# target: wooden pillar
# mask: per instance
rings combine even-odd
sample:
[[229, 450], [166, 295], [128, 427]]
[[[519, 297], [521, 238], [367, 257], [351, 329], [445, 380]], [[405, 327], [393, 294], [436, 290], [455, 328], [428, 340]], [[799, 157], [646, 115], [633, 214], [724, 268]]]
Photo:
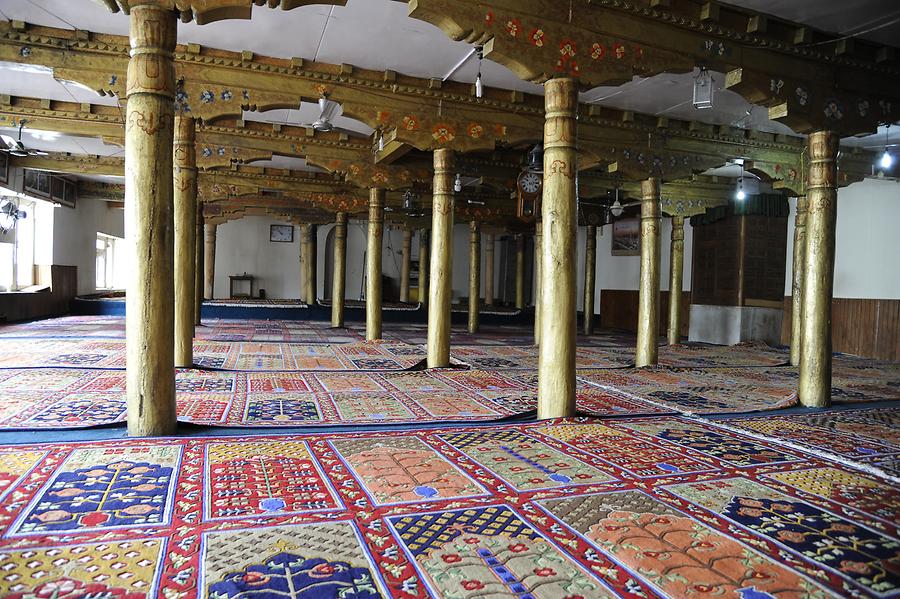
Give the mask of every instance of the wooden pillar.
[[569, 78], [550, 79], [545, 85], [544, 170], [542, 206], [541, 278], [538, 304], [541, 317], [538, 378], [538, 419], [575, 416], [575, 401], [576, 325], [577, 308], [576, 257], [575, 249], [578, 211], [576, 187], [577, 163], [577, 125], [578, 89], [576, 80]]
[[132, 436], [158, 436], [172, 434], [176, 428], [174, 345], [173, 135], [175, 76], [173, 57], [176, 40], [176, 13], [146, 0], [139, 0], [130, 4], [130, 33], [131, 55], [127, 70], [125, 151], [126, 211], [125, 225], [131, 251], [131, 269], [126, 298], [126, 330], [127, 364], [126, 369], [128, 434]]
[[806, 252], [806, 233], [807, 197], [798, 197], [796, 205], [796, 213], [794, 227], [792, 273], [792, 312], [790, 352], [791, 366], [799, 366], [802, 347], [803, 282]]
[[670, 248], [670, 286], [669, 311], [667, 336], [669, 345], [680, 344], [682, 323], [683, 266], [684, 258], [684, 217], [679, 215], [671, 217], [672, 228]]
[[175, 335], [174, 362], [175, 367], [186, 368], [193, 366], [194, 313], [196, 308], [195, 296], [196, 286], [195, 268], [197, 200], [197, 172], [195, 156], [195, 122], [194, 118], [178, 115], [174, 122], [173, 166], [174, 210], [174, 238], [175, 320], [174, 331]]
[[640, 226], [641, 260], [636, 358], [636, 367], [654, 366], [658, 362], [659, 310], [660, 279], [659, 275], [660, 253], [660, 186], [658, 178], [651, 178], [642, 182], [641, 221]]
[[596, 245], [597, 229], [595, 225], [588, 225], [586, 229], [585, 252], [584, 293], [583, 304], [584, 322], [584, 326], [583, 330], [585, 335], [589, 335], [593, 334], [594, 324], [595, 277], [596, 271]]
[[541, 295], [542, 273], [542, 222], [537, 221], [534, 240], [534, 266], [533, 270], [534, 276], [534, 339], [535, 345], [540, 345], [541, 329]]
[[344, 327], [344, 313], [346, 274], [346, 248], [347, 226], [347, 214], [343, 212], [338, 212], [336, 218], [334, 241], [334, 264], [332, 298], [332, 308], [331, 327], [340, 328]]
[[367, 257], [366, 316], [366, 340], [376, 340], [382, 338], [382, 248], [384, 213], [385, 190], [372, 188], [370, 192], [369, 209]]
[[836, 161], [839, 139], [834, 131], [817, 131], [808, 137], [810, 163], [809, 180], [807, 191], [806, 242], [805, 268], [802, 293], [802, 332], [799, 377], [799, 396], [801, 404], [808, 407], [828, 407], [831, 403], [832, 349], [831, 324], [831, 308], [833, 288], [837, 197], [836, 182]]
[[427, 367], [432, 368], [447, 367], [450, 363], [450, 347], [452, 280], [452, 237], [454, 217], [454, 199], [452, 189], [452, 182], [454, 158], [452, 151], [448, 149], [439, 149], [434, 151], [433, 213], [432, 217], [430, 269], [427, 350]]
[[318, 224], [310, 224], [309, 251], [310, 260], [309, 265], [309, 272], [308, 289], [310, 298], [309, 303], [314, 305], [317, 303], [318, 291], [317, 281], [318, 261]]
[[469, 295], [468, 318], [468, 332], [471, 334], [477, 333], [479, 326], [480, 292], [480, 287], [481, 237], [479, 225], [476, 221], [470, 221], [470, 249], [469, 272]]
[[516, 236], [516, 289], [515, 304], [516, 308], [521, 310], [525, 308], [525, 279], [524, 275], [525, 271], [525, 238], [523, 233]]
[[430, 266], [429, 255], [430, 236], [425, 228], [420, 231], [419, 244], [419, 292], [418, 290], [419, 301], [423, 306], [427, 306], [428, 301], [429, 277], [429, 270]]
[[313, 241], [314, 230], [312, 224], [307, 223], [300, 225], [301, 239], [301, 300], [310, 305], [315, 305], [316, 299], [314, 273], [314, 263], [316, 259]]
[[195, 299], [194, 322], [195, 326], [201, 325], [202, 321], [202, 310], [204, 279], [204, 223], [202, 211], [202, 202], [197, 202], [195, 221]]
[[412, 231], [409, 229], [403, 229], [403, 240], [401, 260], [400, 302], [409, 302], [410, 278], [410, 269], [411, 251]]
[[485, 258], [485, 297], [484, 302], [486, 306], [493, 306], [494, 302], [494, 262], [495, 236], [492, 232], [485, 235], [485, 246], [484, 250]]
[[214, 299], [215, 264], [216, 250], [217, 225], [208, 223], [203, 226], [205, 231], [204, 238], [204, 298], [208, 300]]

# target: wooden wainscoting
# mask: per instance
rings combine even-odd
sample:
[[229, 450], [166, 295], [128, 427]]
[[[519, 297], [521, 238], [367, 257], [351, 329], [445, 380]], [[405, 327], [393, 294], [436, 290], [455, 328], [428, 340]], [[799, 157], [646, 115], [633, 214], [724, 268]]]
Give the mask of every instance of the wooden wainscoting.
[[[639, 295], [637, 290], [613, 290], [601, 289], [599, 322], [601, 327], [621, 329], [636, 332], [637, 328], [638, 299]], [[684, 291], [682, 298], [682, 336], [687, 337], [689, 329], [691, 291]], [[669, 291], [662, 291], [660, 305], [660, 334], [665, 335], [667, 331], [668, 321]]]
[[76, 295], [77, 285], [77, 270], [75, 266], [52, 265], [53, 266], [35, 266], [36, 283], [42, 285], [49, 285], [50, 291], [29, 293], [23, 292], [0, 293], [0, 322], [10, 322], [43, 318], [62, 315], [68, 313], [70, 301]]
[[[895, 361], [900, 361], [900, 300], [885, 299], [833, 298], [832, 303], [832, 330], [833, 350], [866, 357]], [[782, 343], [789, 344], [791, 336], [791, 314], [792, 310], [791, 297], [784, 298], [784, 316], [782, 330]]]

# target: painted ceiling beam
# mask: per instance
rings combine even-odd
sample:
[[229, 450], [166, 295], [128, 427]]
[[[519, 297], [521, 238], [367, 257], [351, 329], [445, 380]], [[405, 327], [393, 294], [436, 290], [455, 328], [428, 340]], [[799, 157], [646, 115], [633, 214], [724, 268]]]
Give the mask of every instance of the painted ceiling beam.
[[856, 39], [851, 50], [841, 38], [740, 8], [693, 0], [654, 2], [604, 0], [409, 0], [409, 15], [436, 25], [453, 39], [484, 46], [484, 56], [507, 67], [524, 80], [541, 83], [552, 77], [567, 76], [578, 79], [583, 89], [624, 83], [636, 76], [648, 77], [661, 73], [685, 73], [697, 67], [728, 73], [726, 85], [749, 101], [769, 107], [770, 118], [786, 123], [799, 133], [830, 129], [844, 136], [872, 133], [879, 124], [900, 120], [900, 68], [888, 47]]

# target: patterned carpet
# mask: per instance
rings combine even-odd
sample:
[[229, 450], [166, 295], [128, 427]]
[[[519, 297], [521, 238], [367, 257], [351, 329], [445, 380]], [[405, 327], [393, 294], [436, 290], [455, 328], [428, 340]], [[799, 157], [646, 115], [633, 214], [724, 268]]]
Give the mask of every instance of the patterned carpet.
[[898, 593], [900, 491], [891, 481], [801, 452], [675, 416], [607, 422], [573, 420], [524, 425], [305, 436], [196, 438], [0, 446], [0, 594], [6, 598], [281, 597], [509, 597], [560, 598], [699, 596], [744, 598], [854, 596], [895, 597]]
[[[350, 343], [364, 340], [365, 334], [352, 329], [330, 329], [330, 323], [313, 321], [204, 319], [203, 325], [196, 328], [196, 339], [211, 341], [249, 341], [297, 343]], [[10, 325], [0, 325], [0, 339], [27, 338], [102, 338], [125, 339], [125, 319], [119, 316], [86, 317], [74, 316]]]
[[731, 367], [774, 366], [788, 364], [790, 359], [788, 350], [776, 348], [760, 342], [755, 342], [727, 346], [696, 344], [665, 345], [659, 348], [659, 365], [671, 367]]
[[[411, 372], [240, 372], [179, 370], [176, 377], [176, 396], [179, 420], [204, 425], [254, 427], [331, 426], [346, 424], [405, 424], [429, 422], [458, 422], [491, 421], [533, 414], [537, 407], [536, 381], [525, 376], [478, 370]], [[120, 423], [125, 421], [125, 372], [121, 370], [67, 369], [0, 369], [0, 430], [79, 428]], [[585, 414], [608, 416], [672, 413], [651, 404], [584, 385], [578, 388], [578, 409]]]
[[758, 368], [657, 368], [606, 370], [578, 370], [577, 375], [581, 381], [613, 394], [619, 394], [656, 405], [677, 412], [688, 414], [736, 413], [780, 409], [798, 405], [796, 382], [789, 382], [763, 376]]
[[[520, 345], [498, 346], [476, 345], [468, 345], [451, 346], [451, 355], [472, 368], [504, 370], [512, 369], [521, 370], [537, 370], [539, 347], [533, 345], [525, 346]], [[633, 351], [619, 347], [578, 347], [576, 354], [576, 368], [595, 369], [621, 368], [633, 365]]]
[[763, 418], [737, 418], [726, 421], [727, 425], [752, 434], [761, 434], [814, 451], [836, 454], [844, 458], [875, 467], [895, 476], [900, 476], [900, 410], [875, 408], [810, 414], [770, 415]]
[[[194, 341], [194, 364], [203, 368], [240, 371], [342, 371], [365, 370], [380, 371], [405, 370], [416, 367], [426, 357], [425, 348], [400, 342], [362, 342], [342, 344], [309, 344], [262, 342]], [[33, 339], [25, 343], [18, 339], [0, 338], [0, 368], [90, 368], [121, 369], [125, 367], [126, 343], [124, 339]]]

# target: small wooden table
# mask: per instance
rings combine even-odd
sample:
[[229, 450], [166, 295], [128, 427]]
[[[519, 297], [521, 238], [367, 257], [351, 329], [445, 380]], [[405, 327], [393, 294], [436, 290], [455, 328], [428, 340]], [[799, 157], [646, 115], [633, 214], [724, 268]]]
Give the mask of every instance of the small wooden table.
[[[256, 278], [252, 275], [242, 274], [244, 275], [233, 275], [229, 276], [230, 282], [229, 294], [231, 299], [240, 298], [253, 298], [253, 282]], [[235, 293], [235, 282], [241, 283], [245, 281], [249, 283], [249, 293]]]

